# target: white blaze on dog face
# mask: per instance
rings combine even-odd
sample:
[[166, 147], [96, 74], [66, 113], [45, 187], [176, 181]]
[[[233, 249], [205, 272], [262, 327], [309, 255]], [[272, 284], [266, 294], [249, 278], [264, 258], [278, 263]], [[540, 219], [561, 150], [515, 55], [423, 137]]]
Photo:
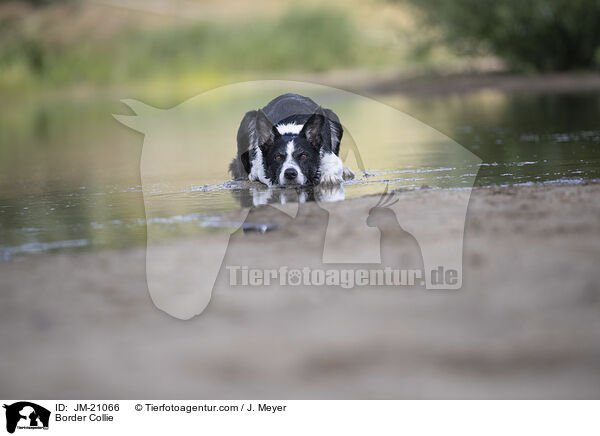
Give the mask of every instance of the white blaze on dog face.
[[290, 184], [297, 184], [302, 185], [306, 183], [306, 178], [303, 173], [294, 156], [295, 147], [294, 140], [290, 140], [286, 146], [286, 155], [285, 160], [279, 172], [279, 184], [283, 185]]

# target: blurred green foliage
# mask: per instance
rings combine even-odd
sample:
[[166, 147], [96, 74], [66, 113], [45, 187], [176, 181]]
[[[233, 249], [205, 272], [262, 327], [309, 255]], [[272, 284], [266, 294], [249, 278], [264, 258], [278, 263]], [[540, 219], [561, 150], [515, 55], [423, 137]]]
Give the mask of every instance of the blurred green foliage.
[[450, 43], [462, 53], [476, 54], [491, 53], [501, 57], [514, 69], [524, 71], [553, 71], [596, 67], [600, 63], [598, 58], [600, 43], [600, 0], [399, 0], [409, 2], [424, 14], [427, 22], [441, 27], [444, 40]]
[[329, 10], [292, 10], [276, 21], [247, 22], [221, 26], [205, 23], [201, 23], [169, 29], [146, 35], [132, 34], [124, 36], [123, 45], [120, 49], [123, 55], [127, 55], [127, 71], [136, 75], [144, 74], [148, 59], [160, 60], [158, 67], [174, 68], [179, 70], [197, 66], [208, 67], [220, 70], [233, 71], [247, 69], [252, 71], [303, 70], [316, 71], [325, 69], [333, 65], [346, 66], [356, 62], [355, 53], [352, 47], [355, 43], [353, 27], [345, 14]]
[[356, 65], [373, 64], [376, 60], [367, 43], [357, 35], [354, 24], [344, 12], [331, 9], [293, 9], [277, 18], [221, 23], [195, 22], [157, 28], [128, 28], [107, 39], [77, 38], [67, 41], [50, 37], [43, 30], [29, 31], [16, 19], [0, 17], [0, 87], [12, 84], [35, 83], [59, 84], [92, 82], [97, 83], [118, 82], [148, 78], [193, 75], [235, 75], [239, 77], [250, 72], [277, 71], [319, 71]]
[[[17, 0], [21, 3], [28, 4], [35, 7], [40, 7], [49, 5], [55, 3], [65, 3], [71, 1], [77, 1], [75, 0]], [[0, 5], [4, 4], [15, 3], [15, 0], [0, 0]]]

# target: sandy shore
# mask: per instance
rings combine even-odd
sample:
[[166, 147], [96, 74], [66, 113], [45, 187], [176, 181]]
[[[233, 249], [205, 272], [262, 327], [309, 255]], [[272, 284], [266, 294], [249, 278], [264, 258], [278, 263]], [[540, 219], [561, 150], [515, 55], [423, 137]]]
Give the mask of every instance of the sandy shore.
[[[6, 398], [406, 398], [598, 398], [600, 394], [600, 184], [590, 184], [483, 188], [472, 191], [465, 228], [463, 289], [456, 291], [430, 291], [422, 289], [358, 288], [350, 290], [313, 287], [229, 288], [221, 276], [206, 312], [190, 321], [179, 321], [156, 309], [149, 296], [145, 276], [145, 249], [40, 256], [0, 264], [0, 390]], [[295, 221], [267, 216], [282, 227], [266, 234], [248, 233], [236, 236], [235, 253], [242, 258], [261, 255], [266, 263], [277, 264], [286, 252], [308, 259], [311, 245], [320, 236], [307, 237], [323, 210], [308, 203]], [[418, 201], [434, 208], [439, 202], [452, 200], [457, 191], [423, 190], [398, 194], [401, 201]], [[348, 214], [372, 204], [372, 197], [338, 202], [335, 207]], [[163, 249], [211, 243], [211, 235], [201, 239], [168, 243]], [[445, 250], [444, 235], [456, 231], [456, 223], [439, 224], [439, 250]], [[338, 227], [352, 241], [350, 221]]]

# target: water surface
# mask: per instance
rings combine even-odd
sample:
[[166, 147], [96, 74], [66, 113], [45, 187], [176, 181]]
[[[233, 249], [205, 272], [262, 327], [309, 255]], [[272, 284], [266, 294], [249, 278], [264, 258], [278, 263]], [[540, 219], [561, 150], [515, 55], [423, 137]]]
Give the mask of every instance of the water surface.
[[[143, 205], [139, 162], [144, 136], [117, 123], [110, 114], [125, 112], [117, 101], [94, 98], [92, 102], [83, 99], [12, 102], [0, 108], [0, 261], [16, 259], [32, 253], [130, 247], [145, 243], [147, 221]], [[344, 184], [342, 191], [328, 194], [331, 201], [381, 192], [388, 183], [393, 188], [415, 189], [425, 185], [437, 188], [468, 188], [475, 174], [477, 187], [530, 183], [580, 182], [600, 178], [600, 93], [506, 95], [490, 91], [430, 98], [383, 96], [378, 98], [437, 129], [483, 159], [480, 165], [449, 158], [434, 144], [422, 143], [408, 151], [398, 144], [373, 142], [365, 152], [365, 170], [361, 172], [352, 156], [347, 163], [357, 171], [357, 179]], [[199, 183], [176, 186], [156, 193], [171, 205], [181, 205], [182, 214], [170, 207], [150, 220], [164, 228], [164, 237], [178, 237], [199, 232], [211, 232], [240, 224], [221, 219], [220, 214], [240, 207], [286, 200], [287, 194], [258, 187], [250, 189], [243, 183], [230, 181], [225, 168], [235, 149], [234, 137], [219, 142], [220, 152], [214, 154], [213, 172]], [[258, 229], [269, 223], [256, 223]], [[312, 200], [309, 192], [303, 199]]]

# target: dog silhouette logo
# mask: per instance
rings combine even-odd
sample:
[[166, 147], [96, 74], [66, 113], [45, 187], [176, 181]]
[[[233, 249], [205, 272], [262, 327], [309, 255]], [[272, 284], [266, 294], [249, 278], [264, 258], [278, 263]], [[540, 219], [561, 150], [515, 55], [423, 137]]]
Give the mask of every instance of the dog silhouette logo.
[[2, 405], [6, 410], [6, 429], [10, 434], [14, 433], [16, 429], [48, 429], [50, 416], [51, 412], [45, 408], [32, 402], [21, 401], [8, 405]]

